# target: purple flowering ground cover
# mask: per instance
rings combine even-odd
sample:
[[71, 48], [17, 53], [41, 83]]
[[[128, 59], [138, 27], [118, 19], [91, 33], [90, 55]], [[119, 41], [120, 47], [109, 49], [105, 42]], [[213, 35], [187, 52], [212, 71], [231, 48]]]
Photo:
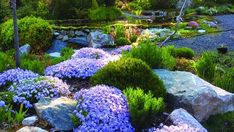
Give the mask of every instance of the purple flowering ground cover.
[[74, 129], [74, 132], [85, 131], [95, 131], [112, 132], [116, 131], [121, 132], [129, 132], [134, 131], [134, 129], [131, 124], [130, 121], [130, 115], [128, 111], [128, 106], [126, 98], [118, 88], [112, 87], [104, 85], [99, 85], [88, 89], [84, 89], [78, 92], [74, 95], [74, 97], [78, 102], [76, 109], [73, 114], [78, 118], [81, 123], [81, 125]]
[[20, 69], [18, 68], [16, 69], [11, 69], [6, 71], [2, 73], [0, 73], [0, 87], [5, 85], [6, 84], [10, 82], [11, 83], [19, 82], [20, 80], [32, 78], [39, 77], [39, 74], [33, 73], [32, 71]]
[[111, 57], [111, 55], [103, 50], [102, 49], [92, 48], [83, 48], [79, 50], [78, 50], [72, 55], [72, 59], [86, 58], [89, 59], [103, 59]]
[[130, 51], [132, 48], [132, 46], [130, 45], [124, 45], [126, 46], [122, 46], [116, 49], [110, 51], [110, 54], [113, 55], [117, 55], [122, 54], [122, 52], [126, 51]]
[[14, 84], [10, 86], [8, 90], [13, 93], [13, 101], [18, 104], [24, 103], [22, 104], [24, 104], [26, 108], [31, 108], [33, 103], [35, 103], [42, 98], [47, 97], [53, 98], [57, 98], [61, 96], [67, 96], [70, 94], [69, 87], [68, 85], [61, 80], [55, 77], [52, 77], [47, 76], [43, 77], [40, 77], [31, 79], [27, 79], [19, 81], [18, 83], [14, 83]]

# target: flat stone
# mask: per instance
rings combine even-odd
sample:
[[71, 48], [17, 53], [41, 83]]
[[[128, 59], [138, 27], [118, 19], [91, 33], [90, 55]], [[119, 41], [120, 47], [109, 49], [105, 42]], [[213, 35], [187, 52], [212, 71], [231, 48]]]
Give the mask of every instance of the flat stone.
[[70, 38], [68, 42], [77, 44], [83, 46], [88, 46], [88, 42], [87, 37], [78, 37], [74, 38]]
[[35, 109], [37, 113], [40, 118], [46, 121], [52, 126], [53, 126], [56, 131], [69, 131], [73, 129], [75, 127], [70, 117], [71, 113], [72, 114], [76, 107], [77, 102], [76, 101], [65, 97], [60, 97], [62, 98], [54, 99], [46, 98], [42, 99], [37, 103], [35, 105]]
[[36, 116], [30, 116], [32, 117], [28, 117], [23, 120], [22, 123], [24, 126], [30, 126], [34, 124], [38, 121], [38, 117]]
[[55, 53], [50, 53], [49, 56], [53, 58], [57, 58], [61, 57], [61, 53], [57, 52], [53, 52]]
[[198, 129], [198, 131], [204, 132], [208, 132], [207, 131], [196, 119], [185, 110], [181, 108], [179, 109], [177, 109], [172, 112], [169, 116], [169, 120], [176, 126], [181, 126], [179, 125], [185, 124], [189, 126], [190, 127]]
[[16, 131], [17, 132], [48, 132], [48, 131], [38, 127], [34, 127], [26, 126]]
[[82, 37], [87, 37], [87, 34], [82, 31], [75, 31], [75, 35]]
[[64, 35], [61, 35], [61, 34], [55, 38], [58, 40], [62, 40], [64, 37]]
[[214, 115], [219, 113], [223, 113], [231, 111], [234, 111], [234, 94], [230, 93], [207, 82], [197, 76], [193, 74], [188, 72], [178, 71], [158, 70], [154, 70], [154, 71], [164, 83], [166, 89], [168, 94], [168, 105], [172, 107], [174, 109], [182, 108], [186, 110], [190, 113], [200, 122], [200, 121], [204, 121], [210, 117], [208, 116]]

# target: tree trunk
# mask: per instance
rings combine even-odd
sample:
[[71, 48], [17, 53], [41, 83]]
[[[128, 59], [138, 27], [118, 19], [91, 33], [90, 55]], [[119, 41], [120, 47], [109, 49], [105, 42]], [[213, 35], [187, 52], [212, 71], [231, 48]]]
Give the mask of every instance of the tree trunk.
[[20, 67], [20, 61], [19, 46], [19, 40], [18, 29], [17, 20], [16, 5], [16, 0], [11, 0], [12, 7], [13, 13], [13, 18], [14, 32], [14, 38], [15, 52], [16, 66], [16, 67]]

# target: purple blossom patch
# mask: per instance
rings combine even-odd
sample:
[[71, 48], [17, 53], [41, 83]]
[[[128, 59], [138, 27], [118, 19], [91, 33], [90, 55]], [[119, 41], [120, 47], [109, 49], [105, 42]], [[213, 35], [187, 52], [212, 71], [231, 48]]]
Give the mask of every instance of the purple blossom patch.
[[84, 131], [108, 131], [129, 132], [134, 131], [134, 129], [131, 124], [129, 120], [130, 116], [128, 110], [128, 106], [126, 98], [118, 88], [112, 87], [104, 85], [99, 85], [88, 89], [84, 89], [76, 93], [74, 97], [78, 102], [76, 109], [73, 113], [81, 123], [81, 125], [77, 127], [79, 128], [74, 129], [75, 132]]
[[117, 55], [122, 54], [122, 52], [126, 51], [130, 51], [132, 48], [132, 46], [130, 45], [124, 45], [126, 46], [122, 46], [118, 48], [111, 51], [110, 52], [111, 55]]
[[108, 63], [109, 60], [103, 60], [80, 58], [82, 59], [76, 59], [68, 60], [52, 66], [46, 68], [45, 73], [45, 75], [50, 76], [54, 76], [60, 78], [80, 78], [85, 79], [93, 75], [94, 74]]
[[109, 58], [111, 55], [103, 50], [102, 49], [90, 48], [83, 48], [79, 50], [78, 50], [72, 55], [72, 59], [86, 58], [89, 59], [100, 59]]
[[19, 82], [20, 80], [32, 78], [39, 77], [39, 75], [35, 73], [32, 72], [32, 71], [20, 69], [18, 68], [16, 69], [11, 69], [6, 71], [1, 74], [0, 75], [0, 86], [4, 86], [5, 84], [9, 82], [12, 83]]
[[26, 108], [28, 108], [32, 107], [32, 103], [34, 103], [41, 99], [41, 98], [48, 97], [53, 98], [57, 98], [61, 96], [66, 96], [70, 94], [69, 87], [68, 85], [61, 80], [55, 77], [46, 76], [42, 76], [37, 78], [29, 79], [22, 80], [17, 83], [12, 84], [8, 90], [13, 93], [13, 101], [16, 103], [22, 103], [24, 104]]

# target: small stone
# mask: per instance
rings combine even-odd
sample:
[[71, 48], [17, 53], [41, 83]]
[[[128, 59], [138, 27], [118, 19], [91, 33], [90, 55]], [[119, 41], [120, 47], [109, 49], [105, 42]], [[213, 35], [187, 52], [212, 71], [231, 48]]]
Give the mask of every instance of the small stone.
[[36, 116], [30, 116], [32, 117], [28, 117], [23, 120], [22, 123], [24, 126], [30, 126], [34, 124], [36, 124], [34, 123], [38, 121], [38, 117]]
[[64, 35], [61, 35], [61, 34], [55, 38], [58, 40], [60, 40], [64, 38]]
[[206, 33], [206, 30], [198, 30], [198, 33]]
[[75, 32], [74, 31], [70, 31], [69, 34], [70, 37], [74, 37], [75, 36]]
[[54, 32], [53, 35], [55, 36], [59, 36], [61, 34], [58, 32]]
[[16, 131], [17, 132], [48, 132], [48, 131], [38, 127], [34, 127], [26, 126]]
[[77, 31], [76, 30], [75, 35], [85, 37], [87, 37], [87, 34], [82, 31]]
[[20, 52], [20, 55], [27, 54], [25, 55], [29, 54], [30, 50], [31, 50], [31, 46], [28, 44], [26, 44], [24, 45], [19, 48]]
[[57, 52], [53, 52], [55, 53], [50, 53], [49, 56], [53, 58], [57, 58], [61, 57], [61, 53]]
[[63, 41], [68, 41], [69, 39], [68, 35], [65, 35], [62, 40]]

